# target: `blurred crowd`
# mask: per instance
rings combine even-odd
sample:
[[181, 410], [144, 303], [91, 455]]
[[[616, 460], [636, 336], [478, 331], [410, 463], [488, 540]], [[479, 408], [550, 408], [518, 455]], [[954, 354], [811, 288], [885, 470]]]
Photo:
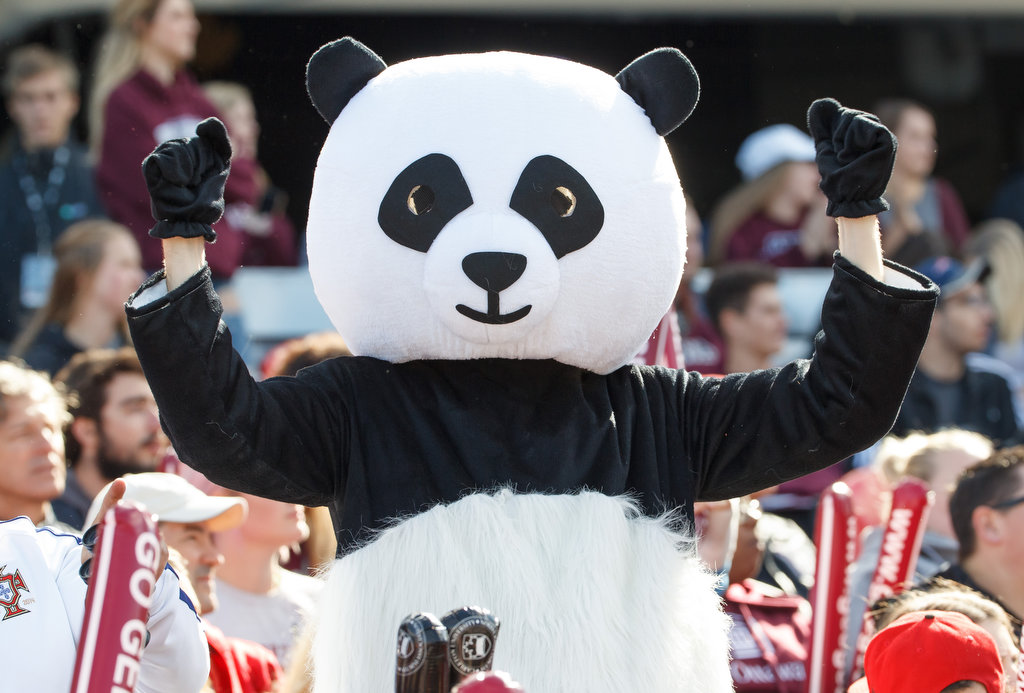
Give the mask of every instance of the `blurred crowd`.
[[[306, 616], [314, 609], [320, 587], [317, 574], [337, 551], [330, 518], [324, 508], [305, 508], [241, 494], [213, 484], [178, 461], [161, 427], [156, 405], [127, 334], [123, 302], [162, 261], [140, 163], [162, 140], [193, 135], [198, 122], [215, 115], [226, 123], [233, 150], [225, 213], [206, 255], [216, 282], [226, 288], [238, 267], [299, 265], [301, 236], [285, 214], [286, 193], [276, 188], [259, 163], [259, 123], [248, 87], [230, 82], [198, 83], [188, 69], [200, 28], [190, 0], [121, 0], [113, 6], [85, 100], [90, 141], [79, 143], [71, 133], [82, 102], [78, 65], [44, 45], [25, 45], [12, 51], [2, 74], [3, 101], [14, 125], [0, 157], [0, 358], [0, 511], [0, 522], [24, 515], [34, 524], [78, 536], [92, 525], [111, 483], [125, 478], [125, 497], [155, 514], [183, 588], [203, 622], [211, 653], [210, 691], [304, 691], [308, 685]], [[815, 525], [821, 494], [838, 483], [849, 489], [861, 538], [850, 572], [845, 678], [894, 682], [903, 628], [919, 641], [950, 635], [993, 650], [995, 661], [969, 681], [986, 684], [996, 670], [1002, 691], [1015, 691], [1024, 596], [1024, 441], [1024, 197], [1019, 176], [991, 192], [991, 210], [972, 224], [953, 185], [934, 175], [940, 139], [933, 115], [923, 103], [880, 95], [877, 104], [863, 104], [897, 135], [899, 147], [881, 221], [884, 255], [929, 277], [942, 291], [923, 353], [892, 433], [861, 454], [814, 474], [750, 497], [697, 505], [701, 556], [720, 576], [721, 595], [734, 622], [732, 672], [738, 691], [802, 691], [807, 678], [817, 553]], [[707, 211], [688, 205], [687, 266], [673, 306], [638, 357], [637, 362], [696, 370], [710, 377], [778, 366], [790, 333], [779, 279], [789, 273], [830, 266], [838, 244], [835, 221], [826, 215], [812, 140], [801, 127], [781, 122], [756, 130], [738, 144], [735, 163], [742, 182]], [[926, 485], [934, 498], [916, 551], [913, 588], [879, 601], [868, 598], [896, 488], [909, 477]], [[349, 354], [337, 334], [314, 334], [277, 345], [263, 358], [261, 377], [289, 377], [308, 364]], [[889, 658], [857, 642], [864, 629], [887, 633]], [[814, 334], [801, 335], [805, 356], [814, 349]]]

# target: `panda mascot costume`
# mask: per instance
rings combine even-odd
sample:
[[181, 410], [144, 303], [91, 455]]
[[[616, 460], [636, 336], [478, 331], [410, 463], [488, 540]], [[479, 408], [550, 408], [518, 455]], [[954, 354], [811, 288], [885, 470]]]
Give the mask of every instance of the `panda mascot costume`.
[[873, 117], [826, 99], [812, 106], [809, 119], [832, 215], [839, 218], [840, 246], [813, 357], [773, 370], [716, 378], [629, 363], [668, 309], [681, 276], [685, 241], [683, 193], [663, 136], [685, 121], [697, 101], [699, 81], [687, 58], [673, 48], [648, 52], [614, 76], [567, 60], [505, 52], [430, 57], [389, 65], [365, 46], [347, 37], [322, 47], [309, 62], [306, 81], [313, 104], [331, 126], [316, 169], [308, 221], [309, 266], [318, 298], [357, 357], [330, 360], [289, 377], [255, 382], [233, 348], [203, 256], [229, 167], [230, 147], [219, 121], [205, 121], [194, 139], [163, 143], [143, 165], [157, 221], [151, 235], [164, 239], [165, 268], [147, 280], [126, 304], [134, 342], [159, 405], [164, 426], [182, 460], [225, 487], [293, 503], [331, 507], [340, 555], [329, 573], [312, 646], [316, 692], [378, 693], [394, 689], [396, 626], [412, 611], [440, 613], [471, 603], [487, 608], [501, 621], [493, 668], [509, 671], [530, 693], [730, 691], [727, 631], [711, 577], [695, 556], [690, 519], [693, 501], [737, 497], [825, 467], [877, 441], [894, 420], [926, 335], [938, 290], [926, 278], [881, 259], [876, 218], [895, 152], [895, 140]]

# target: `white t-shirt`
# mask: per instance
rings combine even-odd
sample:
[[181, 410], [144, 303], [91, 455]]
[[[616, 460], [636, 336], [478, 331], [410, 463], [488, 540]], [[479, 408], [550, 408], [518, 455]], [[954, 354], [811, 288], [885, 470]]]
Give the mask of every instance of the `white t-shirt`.
[[[79, 537], [49, 528], [36, 529], [27, 517], [0, 522], [0, 623], [0, 671], [4, 671], [0, 688], [5, 691], [69, 691], [72, 682], [77, 648], [83, 625], [87, 587], [79, 576], [82, 549]], [[199, 619], [189, 603], [183, 600], [177, 577], [166, 568], [157, 582], [146, 626], [151, 638], [141, 657], [137, 693], [188, 693], [200, 690], [207, 680], [209, 671], [209, 649]]]
[[216, 610], [203, 617], [222, 630], [225, 635], [254, 641], [273, 651], [282, 667], [287, 666], [291, 649], [318, 600], [323, 584], [322, 580], [282, 569], [278, 585], [269, 593], [259, 594], [243, 591], [217, 578], [215, 588], [219, 604]]

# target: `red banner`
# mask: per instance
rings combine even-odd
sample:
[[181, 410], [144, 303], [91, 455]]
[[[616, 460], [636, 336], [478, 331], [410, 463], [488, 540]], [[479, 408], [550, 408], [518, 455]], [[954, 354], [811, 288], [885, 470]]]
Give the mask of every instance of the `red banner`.
[[935, 497], [924, 483], [916, 479], [908, 478], [901, 482], [893, 491], [891, 509], [884, 533], [878, 562], [870, 584], [866, 599], [866, 611], [857, 641], [854, 672], [859, 672], [863, 666], [863, 659], [867, 645], [874, 633], [873, 622], [868, 612], [875, 602], [903, 591], [912, 580], [924, 535], [926, 519]]
[[845, 693], [847, 688], [845, 677], [843, 637], [849, 618], [849, 579], [848, 570], [855, 560], [859, 550], [857, 519], [853, 512], [852, 493], [844, 482], [836, 482], [822, 493], [818, 508], [815, 535], [815, 543], [818, 549], [815, 581], [811, 599], [813, 609], [811, 642], [807, 676], [807, 693]]
[[101, 520], [93, 556], [85, 607], [85, 616], [79, 644], [71, 693], [131, 693], [138, 682], [139, 661], [148, 638], [146, 624], [162, 552], [156, 526], [150, 515], [135, 507], [121, 504], [111, 508]]

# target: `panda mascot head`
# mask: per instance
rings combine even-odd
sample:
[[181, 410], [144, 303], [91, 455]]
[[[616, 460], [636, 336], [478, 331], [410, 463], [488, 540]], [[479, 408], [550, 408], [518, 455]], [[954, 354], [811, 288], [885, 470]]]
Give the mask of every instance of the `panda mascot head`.
[[567, 60], [504, 52], [442, 56], [410, 60], [390, 67], [356, 40], [342, 39], [321, 48], [308, 64], [307, 86], [314, 105], [332, 126], [316, 168], [307, 229], [310, 270], [319, 301], [355, 353], [388, 360], [505, 358], [554, 360], [604, 374], [630, 361], [670, 306], [680, 279], [685, 248], [684, 197], [664, 136], [691, 113], [699, 93], [697, 76], [687, 59], [675, 49], [660, 49], [637, 59], [615, 77]]
[[[675, 49], [660, 49], [637, 59], [615, 76], [566, 60], [507, 52], [429, 57], [389, 66], [356, 40], [342, 39], [322, 47], [308, 64], [307, 85], [313, 103], [331, 127], [316, 168], [307, 227], [309, 268], [319, 300], [354, 353], [396, 363], [420, 360], [515, 359], [552, 360], [602, 376], [630, 362], [670, 306], [680, 280], [685, 249], [685, 201], [664, 136], [689, 117], [699, 94], [697, 76], [687, 59]], [[406, 519], [335, 563], [319, 607], [312, 648], [317, 692], [394, 690], [396, 628], [410, 611], [444, 611], [474, 602], [491, 610], [502, 622], [493, 665], [510, 672], [532, 693], [731, 690], [725, 624], [710, 576], [695, 558], [692, 542], [674, 532], [665, 518], [645, 517], [631, 500], [593, 492], [556, 496], [501, 492], [475, 494]]]

